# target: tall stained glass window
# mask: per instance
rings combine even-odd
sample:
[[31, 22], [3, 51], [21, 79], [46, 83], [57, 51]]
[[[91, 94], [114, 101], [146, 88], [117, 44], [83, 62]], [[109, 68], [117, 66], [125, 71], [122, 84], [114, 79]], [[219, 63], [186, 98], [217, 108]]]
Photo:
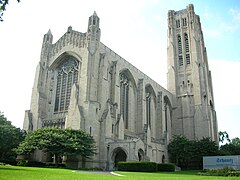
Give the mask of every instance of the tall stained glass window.
[[57, 71], [56, 84], [56, 90], [55, 101], [54, 112], [58, 112], [67, 111], [70, 103], [71, 89], [73, 84], [76, 83], [77, 83], [78, 79], [79, 63], [75, 58], [71, 57], [67, 57], [64, 61], [64, 62], [59, 65], [56, 70]]

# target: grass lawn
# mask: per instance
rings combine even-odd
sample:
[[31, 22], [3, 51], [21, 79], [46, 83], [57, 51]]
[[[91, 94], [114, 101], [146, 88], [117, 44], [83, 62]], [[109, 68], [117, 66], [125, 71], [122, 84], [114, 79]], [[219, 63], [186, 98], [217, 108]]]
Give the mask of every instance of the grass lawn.
[[218, 179], [240, 179], [240, 177], [224, 177], [206, 176], [202, 176], [196, 175], [198, 171], [184, 171], [169, 173], [148, 173], [126, 172], [122, 172], [118, 171], [114, 173], [125, 175], [121, 177], [105, 174], [91, 174], [87, 172], [71, 172], [73, 171], [68, 169], [46, 168], [21, 167], [15, 166], [0, 166], [0, 180], [14, 180], [12, 179], [20, 180], [32, 180], [30, 179], [39, 180], [37, 179], [44, 180], [55, 180], [63, 179], [67, 180], [76, 179], [82, 179], [86, 180], [90, 179], [95, 180], [95, 179], [104, 180], [116, 179], [120, 180], [124, 179], [125, 180], [149, 180], [147, 179], [153, 180], [158, 179], [165, 180], [182, 180], [180, 179], [187, 180], [193, 180], [191, 179], [198, 180], [203, 180], [207, 179], [211, 180]]

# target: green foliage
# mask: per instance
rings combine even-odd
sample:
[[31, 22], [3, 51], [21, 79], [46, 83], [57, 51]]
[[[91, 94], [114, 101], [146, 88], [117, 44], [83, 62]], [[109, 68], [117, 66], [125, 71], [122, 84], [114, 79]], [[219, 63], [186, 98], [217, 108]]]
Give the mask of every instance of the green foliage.
[[18, 161], [17, 165], [20, 166], [37, 167], [45, 167], [48, 165], [46, 163], [35, 161], [23, 160], [19, 160], [21, 161]]
[[230, 142], [230, 143], [225, 144], [220, 147], [220, 151], [219, 154], [222, 155], [239, 155], [240, 153], [240, 139], [238, 138], [233, 138]]
[[236, 146], [240, 146], [240, 140], [237, 136], [235, 139], [234, 137], [231, 141], [232, 144]]
[[66, 129], [50, 128], [43, 128], [36, 130], [28, 134], [25, 139], [19, 146], [17, 150], [16, 150], [18, 154], [30, 154], [35, 150], [37, 149], [52, 153], [56, 156], [63, 155], [80, 155], [85, 158], [88, 158], [95, 154], [96, 149], [95, 146], [95, 142], [93, 138], [93, 137], [81, 130]]
[[27, 160], [19, 160], [17, 163], [18, 166], [27, 166], [28, 162]]
[[153, 162], [118, 162], [118, 170], [121, 171], [125, 171], [142, 172], [156, 172], [157, 170], [157, 163]]
[[199, 175], [210, 176], [235, 176], [240, 177], [240, 171], [237, 171], [231, 168], [227, 167], [226, 167], [222, 169], [211, 169], [198, 173]]
[[98, 167], [89, 168], [85, 168], [81, 167], [83, 168], [78, 168], [78, 170], [91, 171], [103, 171], [103, 169]]
[[205, 156], [210, 156], [217, 155], [218, 153], [218, 147], [215, 141], [213, 141], [209, 138], [203, 138], [200, 140], [190, 140], [183, 136], [174, 136], [172, 140], [169, 144], [168, 147], [168, 151], [170, 155], [171, 162], [176, 163], [176, 165], [182, 167], [180, 168], [185, 169], [189, 168], [189, 164], [191, 163], [191, 166], [198, 169], [202, 168], [202, 157]]
[[[9, 0], [0, 0], [0, 21], [3, 21], [2, 17], [3, 15], [3, 11], [7, 10], [6, 9], [6, 6], [9, 2]], [[20, 2], [20, 0], [16, 0], [19, 2]]]
[[170, 154], [171, 162], [175, 163], [182, 168], [183, 168], [187, 167], [190, 160], [194, 155], [193, 152], [194, 147], [193, 142], [189, 140], [184, 136], [174, 136], [172, 140], [169, 144], [168, 146], [168, 150]]
[[164, 172], [174, 172], [175, 170], [175, 164], [169, 163], [161, 163], [157, 164], [157, 171]]
[[223, 144], [224, 140], [228, 140], [226, 141], [230, 142], [230, 139], [228, 133], [225, 131], [220, 131], [218, 132], [219, 138], [219, 142], [222, 142]]
[[19, 128], [17, 128], [11, 124], [11, 122], [7, 120], [7, 119], [0, 111], [0, 159], [3, 160], [9, 160], [7, 161], [13, 160], [11, 161], [15, 160], [16, 156], [16, 154], [14, 150], [13, 149], [18, 147], [19, 143], [22, 142], [26, 134], [26, 133]]

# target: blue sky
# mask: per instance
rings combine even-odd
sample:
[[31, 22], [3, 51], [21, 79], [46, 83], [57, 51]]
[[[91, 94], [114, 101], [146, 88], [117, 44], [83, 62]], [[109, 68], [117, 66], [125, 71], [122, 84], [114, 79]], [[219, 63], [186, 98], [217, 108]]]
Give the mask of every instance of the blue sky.
[[21, 3], [17, 3], [16, 0], [11, 0], [4, 15], [4, 22], [0, 23], [0, 48], [1, 52], [0, 61], [0, 80], [1, 84], [0, 93], [0, 111], [4, 112], [5, 116], [17, 126], [22, 127], [24, 116], [24, 111], [30, 108], [31, 89], [32, 89], [36, 67], [40, 57], [41, 45], [43, 36], [50, 28], [54, 37], [54, 42], [58, 40], [67, 30], [68, 26], [72, 26], [74, 30], [86, 33], [88, 18], [95, 10], [100, 18], [101, 38], [102, 42], [128, 61], [164, 87], [166, 87], [166, 78], [167, 66], [166, 62], [167, 44], [167, 14], [168, 10], [180, 10], [185, 8], [190, 3], [194, 4], [195, 13], [200, 15], [205, 42], [208, 54], [209, 65], [212, 72], [212, 77], [214, 89], [215, 106], [217, 113], [219, 130], [228, 132], [231, 138], [240, 137], [240, 80], [240, 48], [239, 44], [240, 40], [240, 0], [220, 0], [216, 1], [212, 0], [146, 0], [90, 0], [86, 1], [80, 0], [70, 0], [66, 1], [58, 0], [21, 0]]

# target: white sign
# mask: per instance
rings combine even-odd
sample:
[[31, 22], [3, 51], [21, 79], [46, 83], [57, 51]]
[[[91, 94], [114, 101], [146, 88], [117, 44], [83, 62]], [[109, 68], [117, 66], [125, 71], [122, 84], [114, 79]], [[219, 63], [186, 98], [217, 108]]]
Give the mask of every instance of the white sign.
[[203, 157], [203, 169], [222, 169], [226, 167], [227, 167], [240, 170], [240, 155], [236, 155], [234, 156], [207, 156]]

